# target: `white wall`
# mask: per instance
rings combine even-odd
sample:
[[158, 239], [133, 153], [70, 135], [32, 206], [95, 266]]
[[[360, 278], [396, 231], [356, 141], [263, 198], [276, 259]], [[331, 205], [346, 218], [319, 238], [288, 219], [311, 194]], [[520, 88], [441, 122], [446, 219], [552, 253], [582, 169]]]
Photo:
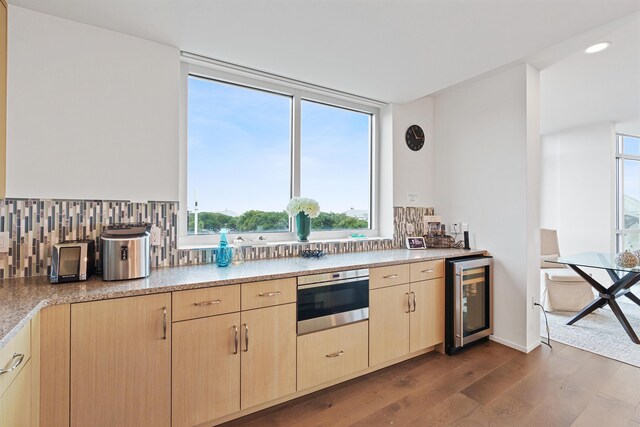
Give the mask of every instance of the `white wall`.
[[8, 100], [7, 197], [149, 200], [178, 200], [178, 130], [179, 50], [174, 48], [118, 33], [54, 17], [10, 5], [8, 69]]
[[[616, 123], [615, 128], [616, 132], [628, 135], [640, 136], [640, 117], [635, 117], [637, 118], [629, 120], [622, 122]], [[638, 101], [640, 104], [640, 97]]]
[[436, 96], [434, 107], [435, 147], [435, 205], [446, 223], [461, 221], [469, 223], [473, 246], [488, 249], [494, 257], [494, 339], [523, 351], [529, 351], [539, 344], [539, 310], [531, 307], [529, 296], [539, 293], [539, 275], [537, 267], [539, 263], [539, 239], [534, 238], [538, 227], [537, 182], [530, 182], [537, 177], [537, 130], [529, 128], [537, 113], [527, 109], [536, 108], [536, 102], [526, 98], [535, 96], [537, 73], [528, 66], [522, 65], [454, 88]]
[[[434, 134], [433, 111], [433, 98], [428, 96], [405, 104], [393, 104], [393, 111], [393, 206], [410, 207], [434, 207]], [[414, 124], [419, 125], [425, 133], [425, 143], [422, 149], [418, 151], [413, 151], [406, 145], [405, 134], [408, 128]], [[418, 194], [418, 199], [412, 203], [408, 198], [409, 193]]]
[[542, 145], [541, 205], [541, 227], [556, 229], [561, 252], [566, 255], [589, 251], [602, 252], [614, 252], [615, 200], [615, 129], [613, 123], [605, 122], [570, 129], [543, 136]]

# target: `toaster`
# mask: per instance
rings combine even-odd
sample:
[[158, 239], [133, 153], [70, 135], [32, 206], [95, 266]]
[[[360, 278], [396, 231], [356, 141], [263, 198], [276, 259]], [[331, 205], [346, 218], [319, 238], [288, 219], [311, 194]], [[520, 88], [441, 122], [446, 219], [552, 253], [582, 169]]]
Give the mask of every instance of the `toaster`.
[[130, 224], [116, 224], [105, 227], [101, 234], [102, 250], [101, 254], [102, 260], [103, 280], [108, 281], [134, 279], [147, 277], [150, 272], [150, 233], [151, 225], [147, 223], [132, 223]]
[[50, 283], [61, 283], [87, 280], [93, 273], [95, 268], [95, 242], [92, 240], [76, 240], [53, 244], [52, 251], [52, 261], [50, 273]]

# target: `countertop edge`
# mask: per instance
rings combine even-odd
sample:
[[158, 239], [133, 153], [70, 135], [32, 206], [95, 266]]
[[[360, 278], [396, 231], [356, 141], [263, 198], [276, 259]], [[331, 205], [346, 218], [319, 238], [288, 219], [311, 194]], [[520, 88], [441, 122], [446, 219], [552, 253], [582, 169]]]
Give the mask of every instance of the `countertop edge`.
[[[427, 256], [419, 258], [350, 264], [346, 266], [327, 267], [308, 270], [301, 270], [282, 273], [267, 274], [227, 279], [208, 281], [194, 281], [163, 287], [116, 291], [110, 293], [63, 296], [53, 295], [41, 300], [22, 318], [0, 338], [0, 350], [8, 343], [42, 309], [49, 306], [107, 300], [121, 298], [157, 294], [171, 292], [256, 282], [289, 278], [305, 275], [325, 273], [347, 269], [359, 269], [381, 267], [393, 265], [405, 264], [442, 259], [457, 258], [461, 256], [485, 255], [487, 250], [469, 250], [463, 255], [439, 256]], [[170, 268], [182, 268], [180, 267], [166, 267]]]

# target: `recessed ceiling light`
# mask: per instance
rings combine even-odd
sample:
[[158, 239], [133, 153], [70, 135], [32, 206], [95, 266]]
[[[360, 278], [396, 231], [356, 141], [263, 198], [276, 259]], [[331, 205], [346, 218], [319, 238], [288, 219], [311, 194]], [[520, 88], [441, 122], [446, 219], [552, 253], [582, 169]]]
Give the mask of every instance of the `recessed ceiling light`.
[[600, 52], [608, 48], [611, 44], [611, 42], [607, 41], [603, 42], [600, 42], [592, 45], [585, 49], [585, 53], [591, 54], [594, 53]]

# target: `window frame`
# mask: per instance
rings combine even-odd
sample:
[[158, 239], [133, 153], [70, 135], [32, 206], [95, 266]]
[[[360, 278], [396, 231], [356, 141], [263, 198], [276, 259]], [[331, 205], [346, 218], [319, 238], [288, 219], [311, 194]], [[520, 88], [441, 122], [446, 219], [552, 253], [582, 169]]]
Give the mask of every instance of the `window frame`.
[[[249, 72], [229, 72], [218, 66], [204, 66], [195, 62], [182, 60], [180, 73], [179, 166], [179, 209], [177, 223], [179, 249], [215, 247], [219, 242], [219, 234], [199, 235], [188, 235], [187, 224], [187, 207], [188, 131], [188, 77], [191, 75], [224, 83], [236, 85], [292, 97], [292, 105], [290, 153], [290, 197], [300, 196], [301, 116], [301, 101], [306, 100], [370, 115], [369, 184], [369, 229], [353, 229], [321, 231], [312, 231], [309, 237], [310, 241], [346, 239], [350, 233], [363, 234], [367, 237], [379, 237], [379, 227], [378, 166], [380, 109], [374, 104], [354, 102], [338, 96], [292, 83], [280, 81], [261, 76], [257, 78]], [[252, 240], [264, 235], [268, 243], [296, 242], [295, 222], [289, 217], [289, 232], [247, 232], [227, 234], [230, 241], [240, 234], [246, 240]]]
[[624, 137], [640, 138], [640, 136], [631, 135], [620, 133], [616, 133], [616, 210], [615, 217], [616, 217], [614, 234], [615, 236], [615, 244], [616, 252], [622, 251], [624, 247], [624, 234], [640, 234], [640, 228], [636, 229], [630, 229], [624, 228], [624, 161], [629, 160], [640, 161], [640, 155], [625, 154], [623, 147], [623, 141]]

